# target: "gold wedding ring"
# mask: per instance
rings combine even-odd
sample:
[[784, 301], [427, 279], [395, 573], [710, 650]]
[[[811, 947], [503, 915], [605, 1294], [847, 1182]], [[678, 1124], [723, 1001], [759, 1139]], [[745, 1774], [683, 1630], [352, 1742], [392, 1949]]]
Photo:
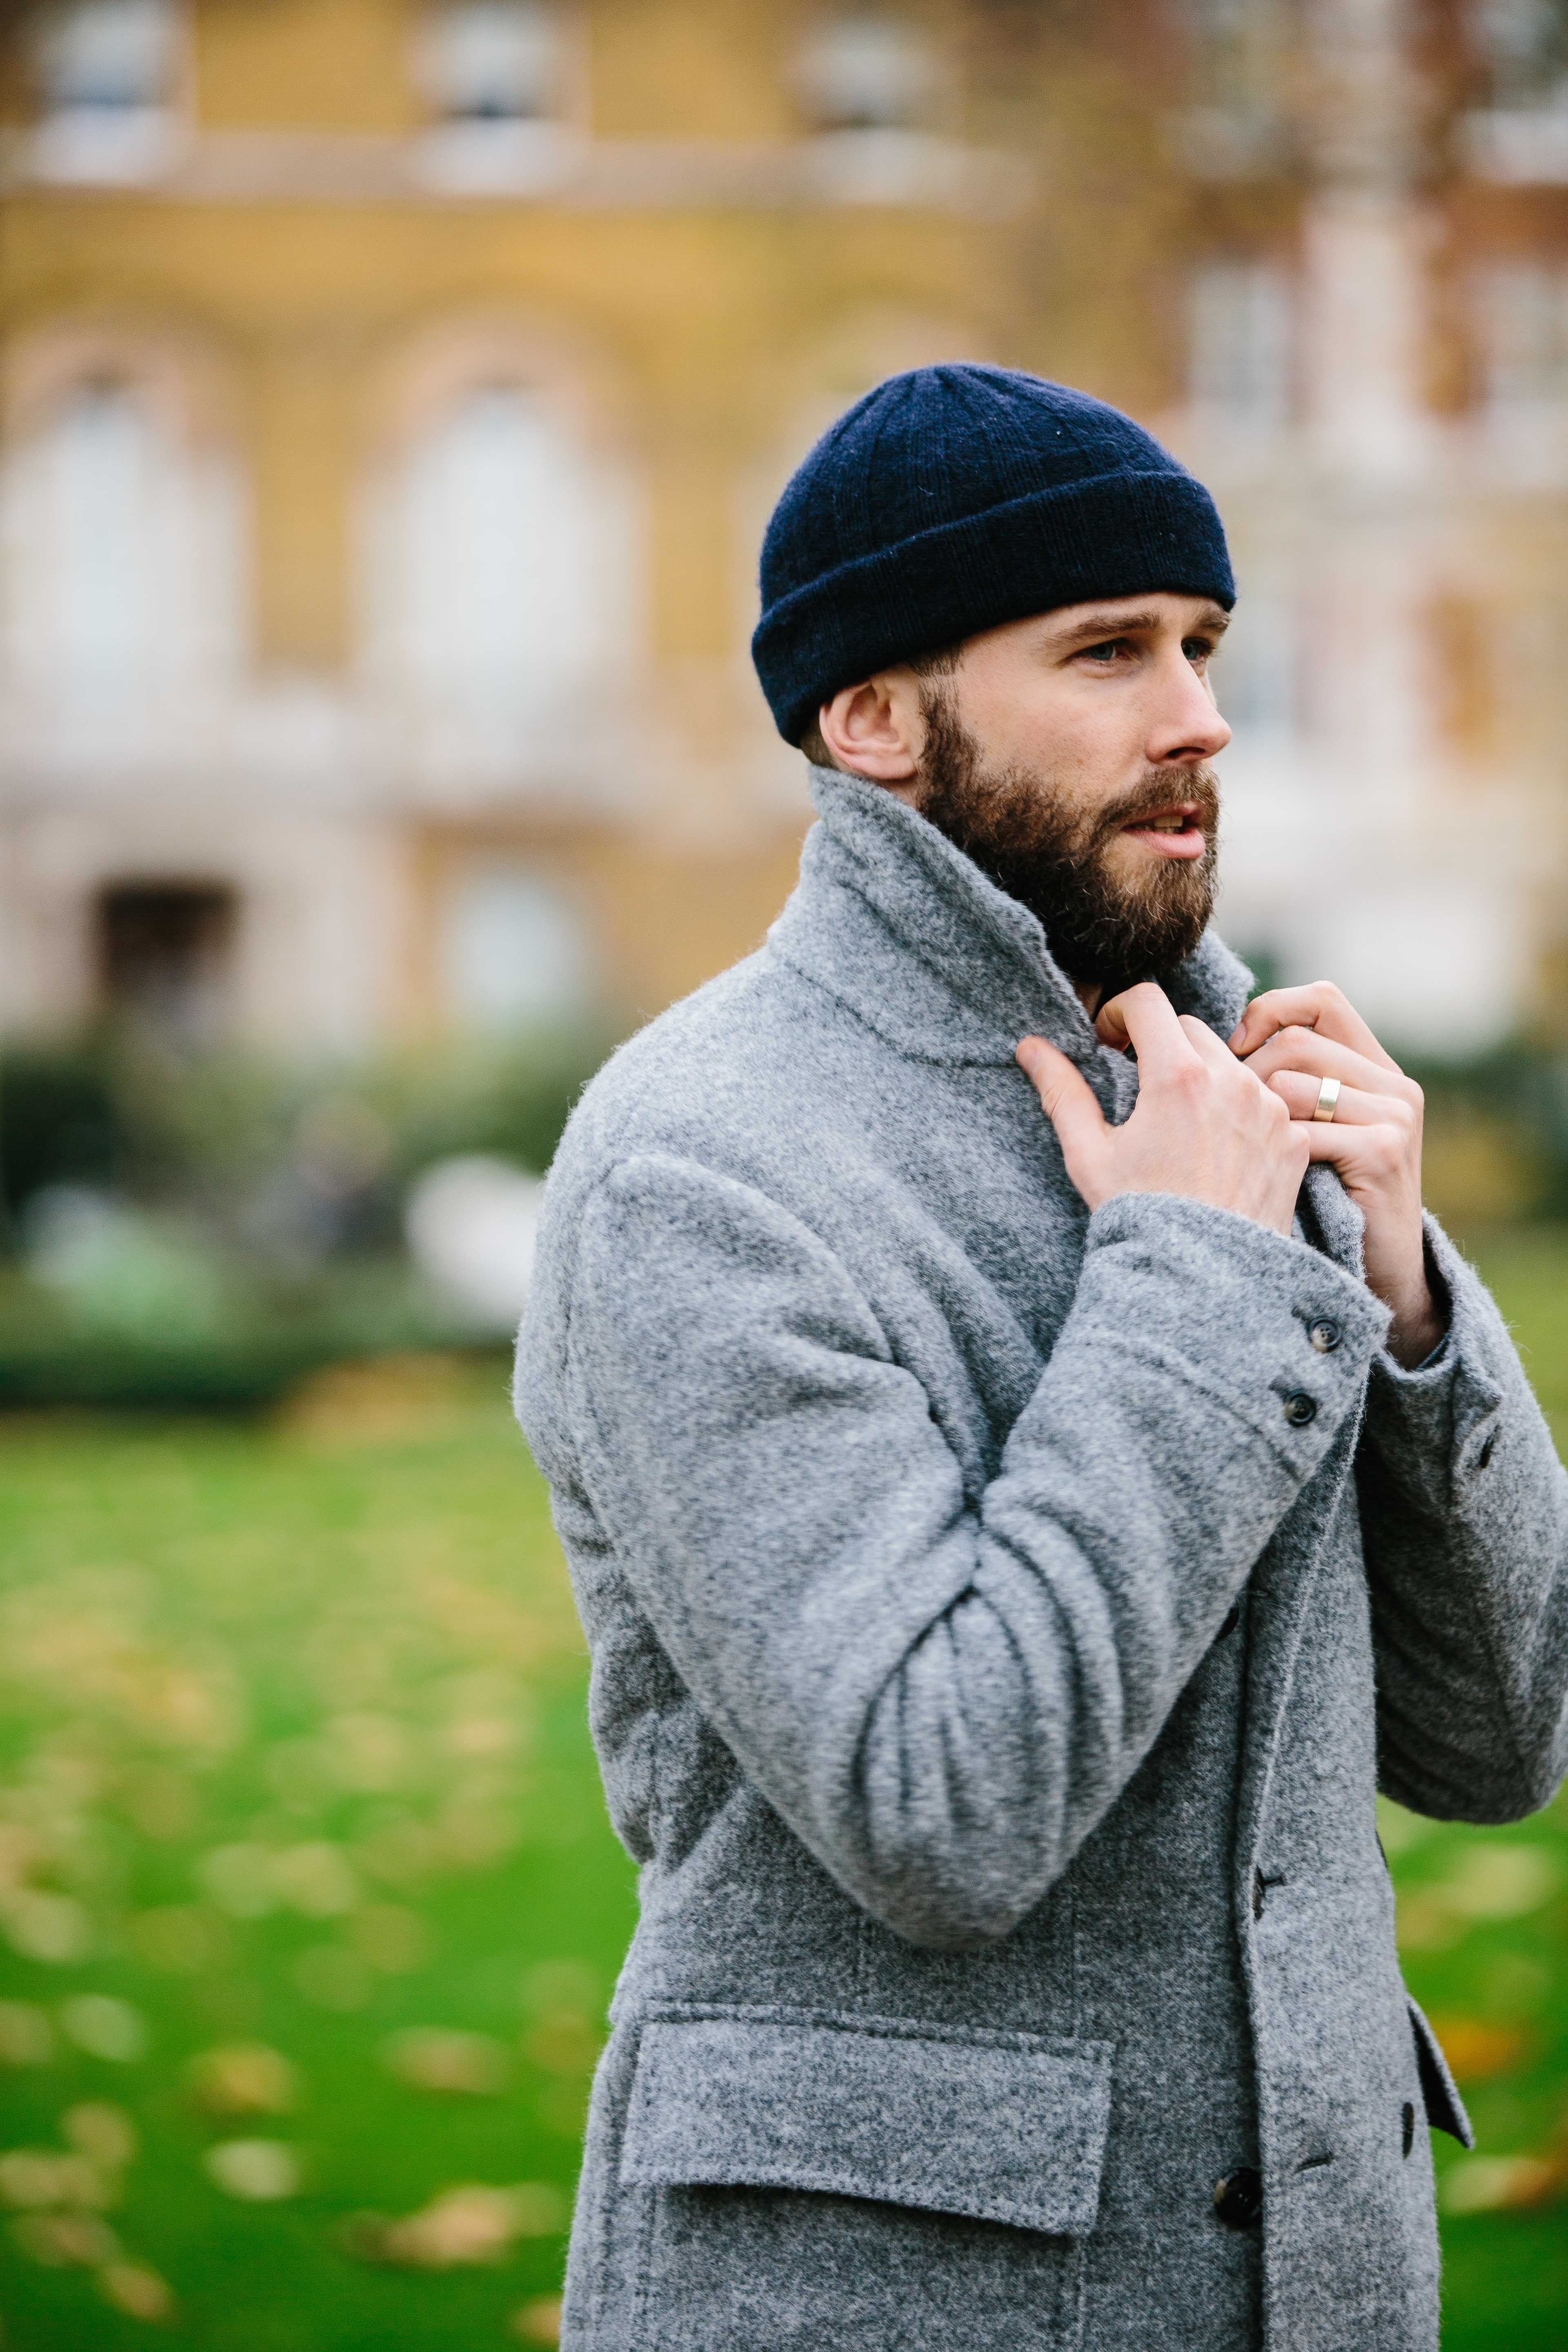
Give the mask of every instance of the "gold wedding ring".
[[1312, 1116], [1313, 1122], [1332, 1123], [1342, 1083], [1337, 1077], [1326, 1076], [1321, 1082], [1317, 1102]]

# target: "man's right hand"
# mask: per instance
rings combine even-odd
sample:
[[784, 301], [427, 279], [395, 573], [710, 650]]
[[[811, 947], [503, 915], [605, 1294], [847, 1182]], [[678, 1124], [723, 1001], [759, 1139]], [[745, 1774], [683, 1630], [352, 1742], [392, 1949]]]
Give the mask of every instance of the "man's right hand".
[[1068, 1176], [1091, 1210], [1115, 1195], [1132, 1192], [1173, 1193], [1234, 1212], [1289, 1236], [1300, 1187], [1310, 1157], [1305, 1129], [1200, 1020], [1176, 1013], [1162, 989], [1146, 982], [1125, 992], [1100, 1009], [1095, 1028], [1106, 1045], [1131, 1046], [1138, 1059], [1139, 1093], [1132, 1113], [1120, 1128], [1108, 1123], [1089, 1086], [1073, 1063], [1040, 1036], [1023, 1038], [1016, 1057], [1033, 1083], [1056, 1129]]

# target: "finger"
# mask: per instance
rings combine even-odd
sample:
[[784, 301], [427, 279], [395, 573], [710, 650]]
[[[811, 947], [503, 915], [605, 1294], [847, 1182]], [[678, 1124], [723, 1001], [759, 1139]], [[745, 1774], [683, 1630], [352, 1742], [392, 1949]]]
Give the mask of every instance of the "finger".
[[1069, 1168], [1091, 1166], [1102, 1150], [1110, 1130], [1098, 1101], [1081, 1073], [1065, 1055], [1039, 1036], [1028, 1036], [1019, 1042], [1015, 1056], [1037, 1089], [1044, 1111], [1054, 1126]]
[[1382, 1047], [1372, 1030], [1332, 983], [1325, 982], [1265, 992], [1252, 1001], [1228, 1042], [1233, 1052], [1247, 1056], [1278, 1030], [1289, 1025], [1311, 1030], [1349, 1047], [1385, 1069], [1398, 1066]]
[[1380, 1125], [1408, 1127], [1410, 1108], [1401, 1100], [1342, 1085], [1335, 1102], [1332, 1119], [1317, 1120], [1314, 1116], [1320, 1097], [1321, 1079], [1297, 1071], [1279, 1071], [1268, 1079], [1268, 1087], [1286, 1103], [1293, 1121], [1346, 1127]]
[[1234, 1072], [1237, 1066], [1237, 1057], [1206, 1024], [1195, 1016], [1184, 1014], [1179, 1017], [1179, 1025], [1198, 1056], [1215, 1066]]
[[1152, 982], [1141, 982], [1123, 992], [1102, 1006], [1095, 1021], [1096, 1031], [1103, 1044], [1121, 1048], [1130, 1045], [1146, 1069], [1154, 1069], [1184, 1057], [1188, 1048], [1180, 1023], [1164, 992]]
[[1334, 1076], [1364, 1091], [1402, 1096], [1409, 1102], [1417, 1098], [1418, 1089], [1391, 1065], [1380, 1064], [1316, 1031], [1294, 1025], [1278, 1032], [1242, 1060], [1261, 1082], [1267, 1083], [1278, 1070], [1293, 1070], [1319, 1077]]
[[1291, 1120], [1291, 1132], [1306, 1137], [1310, 1160], [1334, 1163], [1348, 1181], [1353, 1173], [1370, 1180], [1386, 1176], [1396, 1168], [1408, 1151], [1408, 1137], [1405, 1131], [1382, 1122], [1342, 1125], [1337, 1118], [1332, 1122]]

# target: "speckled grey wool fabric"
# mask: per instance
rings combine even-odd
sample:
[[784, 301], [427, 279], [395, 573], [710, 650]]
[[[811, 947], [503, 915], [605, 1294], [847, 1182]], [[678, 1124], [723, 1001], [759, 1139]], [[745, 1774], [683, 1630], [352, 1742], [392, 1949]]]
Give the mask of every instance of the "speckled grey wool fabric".
[[[1435, 1227], [1430, 1247], [1453, 1311], [1445, 1349], [1412, 1375], [1383, 1351], [1386, 1316], [1360, 1279], [1358, 1217], [1329, 1172], [1309, 1178], [1296, 1239], [1177, 1197], [1126, 1195], [1088, 1214], [1013, 1049], [1032, 1030], [1072, 1055], [1112, 1118], [1131, 1108], [1135, 1066], [1101, 1049], [1035, 922], [919, 816], [873, 786], [821, 772], [799, 887], [763, 950], [636, 1037], [588, 1089], [555, 1163], [519, 1356], [518, 1411], [547, 1477], [593, 1655], [591, 1717], [615, 1826], [640, 1865], [640, 1916], [595, 2090], [570, 2259], [563, 2344], [580, 2352], [1434, 2352], [1438, 2271], [1426, 2119], [1468, 2137], [1439, 2053], [1401, 1985], [1373, 1790], [1446, 1817], [1509, 1821], [1548, 1800], [1566, 1762], [1568, 1488], [1502, 1323], [1479, 1282]], [[1247, 975], [1212, 935], [1168, 983], [1174, 1001], [1229, 1034]], [[1213, 2210], [1215, 2179], [1247, 2165], [1262, 2172], [1262, 2226], [1235, 2231]]]

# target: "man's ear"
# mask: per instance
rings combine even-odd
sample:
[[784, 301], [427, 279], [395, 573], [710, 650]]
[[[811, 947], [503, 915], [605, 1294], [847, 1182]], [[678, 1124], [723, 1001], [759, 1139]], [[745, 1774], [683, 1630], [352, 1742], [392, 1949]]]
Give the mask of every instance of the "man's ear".
[[918, 677], [913, 671], [902, 667], [880, 673], [859, 685], [842, 689], [819, 709], [818, 729], [838, 768], [895, 788], [913, 783], [924, 743], [925, 727], [921, 707]]

